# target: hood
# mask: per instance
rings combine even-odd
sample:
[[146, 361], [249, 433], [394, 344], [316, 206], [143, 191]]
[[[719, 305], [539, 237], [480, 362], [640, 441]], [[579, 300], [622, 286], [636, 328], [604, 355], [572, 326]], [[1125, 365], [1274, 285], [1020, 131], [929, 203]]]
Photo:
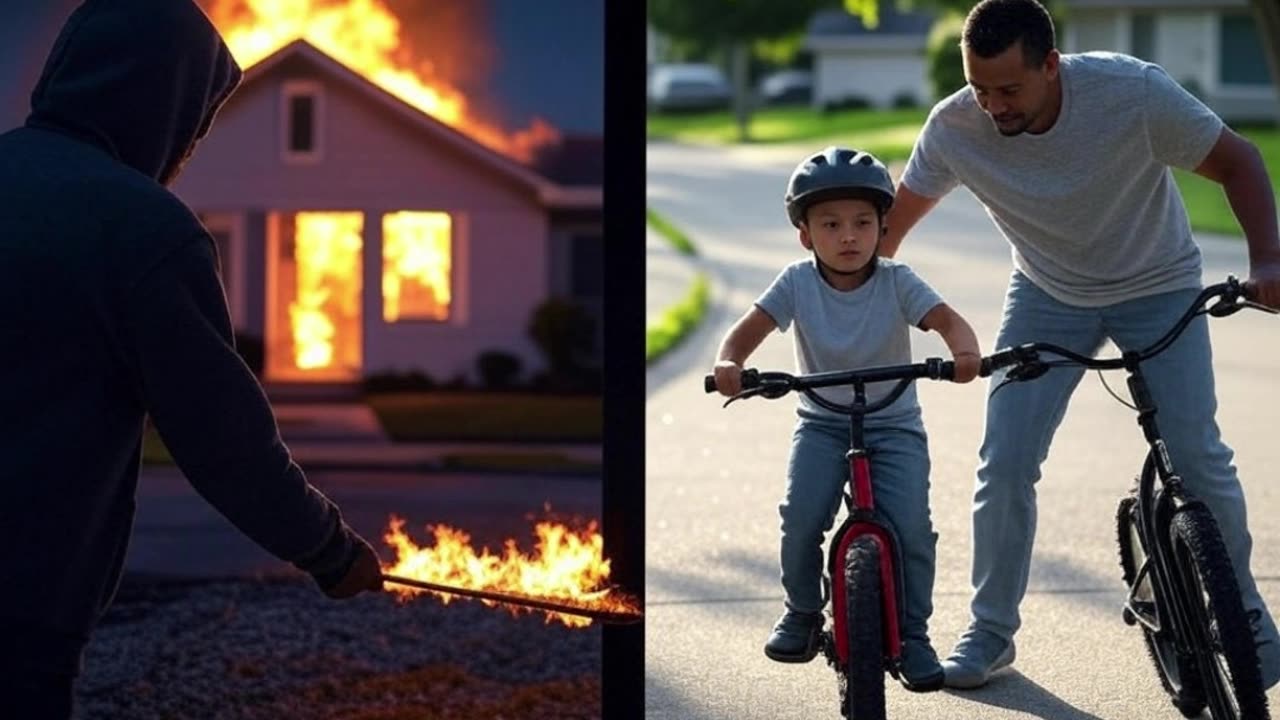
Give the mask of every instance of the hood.
[[87, 0], [72, 13], [54, 44], [32, 98], [32, 112], [26, 126], [64, 133], [98, 146], [123, 163], [168, 186], [201, 138], [208, 132], [216, 113], [243, 77], [240, 68], [211, 22], [192, 0]]

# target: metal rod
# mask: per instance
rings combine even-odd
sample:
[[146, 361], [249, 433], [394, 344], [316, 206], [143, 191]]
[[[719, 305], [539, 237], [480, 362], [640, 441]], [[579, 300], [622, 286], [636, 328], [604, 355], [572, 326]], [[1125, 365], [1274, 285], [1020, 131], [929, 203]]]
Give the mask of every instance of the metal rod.
[[383, 581], [435, 592], [472, 597], [503, 603], [511, 604], [595, 619], [610, 624], [630, 624], [639, 622], [644, 618], [640, 611], [630, 612], [587, 608], [514, 594], [449, 586], [395, 575], [383, 574]]

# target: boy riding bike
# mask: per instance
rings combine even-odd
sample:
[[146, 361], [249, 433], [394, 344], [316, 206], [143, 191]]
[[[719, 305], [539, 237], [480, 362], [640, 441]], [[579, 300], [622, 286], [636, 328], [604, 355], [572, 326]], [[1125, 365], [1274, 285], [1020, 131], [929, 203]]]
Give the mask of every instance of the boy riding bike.
[[[878, 256], [879, 241], [886, 230], [881, 220], [894, 200], [894, 185], [884, 165], [870, 154], [846, 148], [830, 147], [804, 160], [791, 175], [785, 199], [787, 213], [810, 257], [790, 264], [724, 336], [714, 370], [717, 391], [729, 396], [740, 392], [742, 365], [770, 332], [794, 326], [796, 360], [801, 373], [910, 363], [910, 326], [939, 332], [955, 359], [955, 382], [969, 382], [979, 373], [980, 353], [973, 329], [907, 266]], [[823, 621], [822, 544], [825, 532], [830, 531], [847, 476], [848, 420], [801, 396], [789, 464], [786, 495], [781, 505], [781, 566], [786, 608], [765, 645], [765, 655], [779, 662], [808, 662], [818, 654]], [[941, 687], [944, 674], [927, 635], [935, 567], [935, 542], [928, 502], [930, 462], [919, 406], [913, 386], [887, 409], [866, 418], [865, 441], [870, 451], [878, 507], [900, 533], [906, 597], [901, 681], [909, 690], [926, 691]], [[848, 404], [850, 388], [825, 388], [818, 391], [831, 402]], [[890, 388], [868, 387], [868, 402], [876, 402]]]

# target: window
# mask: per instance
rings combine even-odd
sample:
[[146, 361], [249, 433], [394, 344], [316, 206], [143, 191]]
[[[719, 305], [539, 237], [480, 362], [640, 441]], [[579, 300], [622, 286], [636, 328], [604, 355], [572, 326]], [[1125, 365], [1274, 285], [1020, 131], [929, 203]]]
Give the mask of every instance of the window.
[[1247, 14], [1224, 14], [1219, 25], [1219, 45], [1220, 49], [1219, 80], [1223, 85], [1246, 86], [1271, 86], [1271, 81], [1266, 58], [1254, 18]]
[[1130, 31], [1130, 51], [1133, 56], [1151, 62], [1156, 62], [1156, 48], [1155, 15], [1151, 13], [1137, 13], [1132, 16]]
[[385, 215], [383, 221], [383, 269], [382, 280], [384, 320], [389, 323], [407, 320], [445, 321], [450, 319], [453, 299], [453, 224], [451, 215], [441, 212], [397, 212]]
[[281, 118], [282, 122], [281, 135], [282, 156], [286, 162], [313, 162], [320, 159], [323, 147], [323, 100], [320, 83], [308, 81], [291, 81], [285, 83], [282, 89]]

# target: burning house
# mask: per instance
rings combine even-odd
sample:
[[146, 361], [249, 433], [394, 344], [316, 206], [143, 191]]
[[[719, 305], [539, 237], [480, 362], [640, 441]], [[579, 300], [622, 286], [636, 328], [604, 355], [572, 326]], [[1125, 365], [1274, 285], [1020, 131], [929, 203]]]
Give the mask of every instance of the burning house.
[[273, 393], [302, 385], [351, 386], [374, 374], [415, 370], [441, 380], [474, 373], [477, 355], [493, 350], [511, 353], [530, 372], [543, 367], [543, 359], [526, 331], [532, 311], [549, 297], [571, 298], [599, 319], [602, 230], [599, 142], [565, 138], [543, 121], [511, 134], [470, 116], [461, 95], [393, 61], [398, 26], [377, 2], [348, 2], [362, 14], [355, 22], [311, 22], [306, 28], [250, 12], [220, 12], [220, 2], [207, 9], [247, 73], [173, 190], [200, 215], [218, 243], [224, 284], [237, 333], [263, 341], [263, 381]]

